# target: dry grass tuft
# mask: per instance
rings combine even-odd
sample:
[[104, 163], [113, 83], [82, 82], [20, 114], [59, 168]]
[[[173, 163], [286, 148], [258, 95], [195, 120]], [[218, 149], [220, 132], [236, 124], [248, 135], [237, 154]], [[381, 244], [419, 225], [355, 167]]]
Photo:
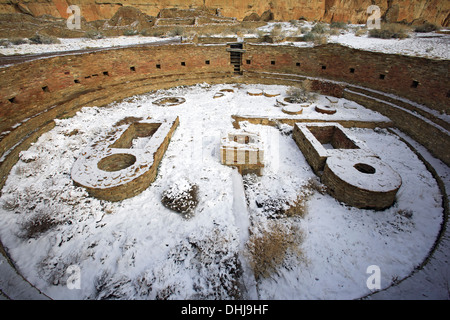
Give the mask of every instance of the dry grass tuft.
[[386, 39], [404, 39], [409, 37], [409, 32], [411, 31], [409, 27], [405, 25], [396, 23], [384, 23], [386, 24], [382, 24], [380, 29], [373, 29], [369, 30], [369, 35], [370, 37]]
[[304, 218], [308, 212], [308, 209], [307, 202], [309, 199], [310, 194], [306, 194], [302, 195], [298, 195], [297, 198], [284, 213], [286, 217], [297, 217]]
[[194, 213], [194, 210], [198, 203], [198, 186], [194, 184], [189, 183], [181, 187], [176, 185], [174, 185], [170, 188], [164, 191], [162, 195], [161, 202], [165, 207], [181, 214], [184, 218], [188, 219], [192, 217]]
[[21, 238], [25, 239], [38, 238], [42, 234], [59, 225], [64, 222], [57, 221], [54, 217], [55, 213], [50, 210], [50, 212], [40, 212], [24, 222], [22, 225], [22, 231]]
[[316, 94], [312, 92], [312, 81], [310, 80], [303, 80], [298, 87], [295, 87], [291, 88], [286, 92], [289, 97], [291, 103], [298, 103], [313, 102], [316, 100], [317, 96]]
[[304, 260], [304, 255], [300, 248], [304, 238], [304, 233], [297, 227], [291, 225], [287, 226], [278, 220], [270, 221], [269, 227], [261, 231], [260, 233], [251, 235], [251, 236], [247, 244], [247, 254], [249, 257], [250, 265], [257, 280], [261, 278], [266, 278], [272, 275], [284, 262], [288, 254], [293, 254], [298, 260]]

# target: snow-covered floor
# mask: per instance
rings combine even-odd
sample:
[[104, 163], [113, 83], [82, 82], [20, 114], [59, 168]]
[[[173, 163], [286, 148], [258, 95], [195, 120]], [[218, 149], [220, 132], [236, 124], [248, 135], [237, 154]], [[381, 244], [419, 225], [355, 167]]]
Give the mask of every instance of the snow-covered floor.
[[[11, 171], [0, 199], [0, 237], [19, 270], [28, 280], [49, 296], [56, 299], [116, 298], [127, 299], [233, 299], [240, 290], [243, 297], [266, 299], [350, 299], [362, 297], [372, 292], [367, 286], [367, 267], [377, 265], [381, 272], [381, 288], [385, 288], [410, 274], [427, 256], [435, 241], [443, 219], [442, 200], [437, 183], [416, 155], [395, 135], [383, 129], [347, 129], [349, 133], [374, 152], [401, 175], [403, 181], [394, 206], [384, 211], [361, 210], [343, 205], [330, 196], [314, 191], [307, 202], [307, 214], [303, 217], [277, 218], [261, 204], [272, 200], [293, 201], [306, 190], [305, 185], [315, 176], [285, 125], [278, 128], [242, 123], [242, 128], [260, 133], [265, 146], [265, 166], [262, 177], [243, 176], [243, 189], [234, 169], [221, 164], [219, 160], [220, 137], [232, 129], [231, 114], [289, 118], [275, 105], [276, 98], [248, 95], [246, 91], [258, 89], [276, 91], [285, 97], [288, 87], [261, 85], [203, 85], [173, 88], [130, 98], [103, 108], [84, 108], [71, 119], [57, 120], [56, 127], [21, 154], [21, 159]], [[70, 175], [72, 165], [84, 148], [95, 138], [106, 135], [113, 125], [127, 116], [159, 118], [179, 115], [180, 124], [159, 167], [157, 179], [149, 188], [137, 196], [117, 203], [111, 203], [88, 197], [84, 189], [73, 185]], [[302, 251], [301, 259], [289, 252], [280, 266], [268, 278], [252, 279], [246, 267], [243, 274], [248, 292], [239, 286], [240, 262], [248, 258], [243, 249], [250, 233], [256, 236], [275, 222], [303, 234], [304, 238], [297, 248]], [[198, 185], [200, 201], [191, 219], [186, 219], [161, 205], [161, 193], [174, 184], [181, 184], [189, 181]], [[341, 98], [334, 116], [319, 114], [311, 107], [293, 118], [383, 120], [383, 116]], [[34, 217], [47, 214], [53, 217], [58, 224], [48, 231], [30, 239], [24, 237], [23, 225]], [[151, 102], [165, 96], [183, 96], [187, 101], [179, 106], [159, 107]], [[69, 290], [65, 283], [71, 278], [70, 265], [79, 270], [80, 289]], [[235, 93], [226, 92], [222, 98], [214, 99], [214, 94], [224, 88], [233, 88]], [[248, 221], [242, 219], [243, 196], [247, 202]], [[324, 96], [317, 103], [325, 103]]]

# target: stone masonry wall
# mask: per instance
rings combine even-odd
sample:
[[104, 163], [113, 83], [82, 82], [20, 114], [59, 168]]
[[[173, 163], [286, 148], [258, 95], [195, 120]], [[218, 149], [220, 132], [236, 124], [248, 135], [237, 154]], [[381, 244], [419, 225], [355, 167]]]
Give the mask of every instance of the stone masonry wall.
[[449, 75], [450, 65], [450, 60], [435, 60], [390, 54], [385, 54], [354, 49], [335, 44], [329, 44], [310, 48], [306, 47], [300, 48], [285, 46], [269, 46], [246, 44], [246, 52], [243, 57], [243, 70], [249, 72], [263, 72], [275, 74], [299, 74], [311, 77], [317, 77], [359, 85], [401, 96], [425, 105], [440, 112], [444, 111], [450, 115], [450, 79]]
[[[288, 46], [258, 45], [245, 44], [242, 60], [244, 76], [234, 76], [227, 45], [206, 46], [189, 44], [149, 46], [115, 49], [77, 55], [62, 56], [32, 61], [0, 69], [0, 186], [2, 186], [20, 151], [25, 149], [44, 132], [53, 127], [53, 119], [71, 116], [83, 106], [102, 106], [129, 96], [163, 88], [200, 83], [250, 82], [294, 84], [306, 77], [317, 77], [322, 81], [315, 81], [316, 89], [331, 95], [342, 96], [347, 83], [366, 87], [395, 94], [423, 104], [438, 111], [450, 112], [450, 80], [448, 76], [450, 62], [361, 51], [333, 44], [309, 48], [299, 48]], [[421, 126], [411, 125], [409, 121], [402, 123], [402, 111], [386, 114], [384, 109], [374, 109], [393, 117], [401, 129], [414, 137], [423, 135], [421, 142], [446, 163], [450, 163], [447, 145], [425, 141], [427, 132], [432, 132], [431, 138], [435, 136], [434, 129], [426, 122], [419, 120]], [[448, 141], [448, 136], [441, 135], [441, 140]]]

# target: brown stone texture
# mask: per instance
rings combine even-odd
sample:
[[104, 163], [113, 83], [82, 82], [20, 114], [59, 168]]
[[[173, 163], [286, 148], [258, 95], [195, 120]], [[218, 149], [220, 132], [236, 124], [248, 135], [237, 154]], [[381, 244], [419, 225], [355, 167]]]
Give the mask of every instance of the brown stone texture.
[[[72, 175], [75, 184], [84, 187], [90, 195], [96, 198], [109, 201], [119, 201], [136, 196], [143, 191], [148, 188], [151, 183], [156, 179], [157, 173], [157, 169], [168, 147], [171, 138], [179, 123], [178, 117], [170, 124], [170, 128], [161, 143], [157, 148], [153, 155], [153, 161], [152, 165], [139, 171], [135, 171], [131, 181], [124, 182], [120, 181], [123, 177], [120, 177], [108, 187], [96, 187], [92, 185], [84, 185], [75, 178], [73, 172]], [[127, 148], [129, 148], [133, 137], [146, 136], [152, 135], [159, 127], [160, 123], [137, 123], [131, 125], [110, 147], [123, 149], [123, 153], [116, 153], [108, 157], [104, 158], [98, 162], [98, 168], [105, 171], [117, 171], [129, 167], [136, 161], [136, 157], [131, 154], [126, 153]], [[76, 161], [83, 161], [83, 159], [79, 159]]]
[[258, 175], [262, 175], [262, 169], [264, 166], [264, 151], [262, 143], [260, 140], [259, 134], [255, 134], [241, 131], [236, 131], [230, 133], [222, 139], [220, 150], [220, 159], [222, 164], [235, 167], [237, 168], [240, 174], [254, 173]]
[[366, 10], [371, 5], [379, 5], [382, 15], [387, 17], [389, 21], [423, 22], [424, 20], [441, 25], [449, 25], [450, 2], [438, 0], [269, 0], [242, 0], [238, 1], [218, 0], [193, 0], [188, 2], [176, 0], [155, 0], [151, 1], [139, 0], [123, 0], [119, 1], [101, 0], [92, 1], [88, 0], [33, 0], [23, 1], [0, 0], [0, 13], [28, 12], [36, 16], [48, 14], [58, 17], [67, 18], [66, 8], [71, 4], [79, 5], [86, 20], [110, 19], [121, 6], [132, 6], [151, 16], [157, 16], [160, 10], [169, 8], [186, 9], [206, 9], [210, 12], [220, 11], [221, 15], [228, 17], [235, 17], [240, 20], [252, 15], [254, 20], [257, 16], [264, 20], [287, 20], [303, 18], [310, 20], [320, 20], [328, 22], [337, 21], [356, 23], [366, 23], [368, 16]]
[[[327, 158], [334, 155], [344, 153], [357, 155], [362, 154], [369, 154], [367, 151], [360, 147], [355, 140], [347, 136], [340, 124], [334, 123], [323, 124], [319, 123], [302, 123], [296, 122], [294, 125], [293, 134], [293, 138], [299, 148], [307, 160], [314, 172], [319, 176], [324, 169]], [[323, 144], [329, 144], [333, 146], [333, 150], [328, 150], [323, 147]]]
[[[397, 193], [402, 183], [401, 177], [391, 168], [374, 157], [366, 157], [358, 158], [356, 157], [353, 162], [348, 163], [346, 158], [346, 161], [339, 162], [339, 166], [349, 166], [344, 168], [347, 172], [352, 170], [357, 174], [364, 176], [363, 179], [374, 180], [373, 176], [379, 175], [378, 179], [390, 187], [376, 189], [362, 187], [352, 181], [351, 176], [345, 175], [343, 176], [333, 170], [329, 165], [328, 160], [320, 180], [327, 186], [327, 192], [338, 200], [356, 208], [382, 210], [391, 207], [395, 201]], [[377, 168], [384, 167], [381, 173], [377, 170], [370, 174], [358, 173], [353, 164], [363, 160], [370, 160], [370, 163], [377, 163], [382, 165]], [[385, 182], [391, 180], [389, 184]]]
[[[402, 110], [384, 102], [391, 99], [354, 86], [361, 86], [397, 95], [425, 105], [439, 112], [450, 113], [449, 94], [450, 80], [448, 76], [450, 61], [390, 55], [353, 49], [334, 44], [323, 45], [311, 48], [245, 44], [241, 68], [243, 76], [235, 76], [226, 45], [207, 46], [190, 44], [147, 46], [114, 49], [75, 55], [60, 56], [21, 63], [0, 69], [0, 159], [0, 186], [2, 186], [20, 151], [25, 149], [41, 134], [54, 126], [53, 119], [71, 116], [83, 106], [101, 106], [137, 94], [141, 94], [153, 90], [203, 82], [216, 83], [227, 83], [238, 82], [295, 85], [307, 77], [314, 77], [313, 90], [329, 95], [351, 99], [385, 115], [391, 119], [396, 126], [424, 145], [438, 158], [450, 165], [450, 138], [441, 130], [436, 128], [435, 123], [449, 131], [449, 125], [430, 113], [398, 100], [393, 102], [401, 104]], [[274, 123], [262, 115], [258, 121], [263, 124]], [[362, 91], [364, 95], [353, 94], [349, 89]], [[411, 86], [412, 81], [419, 82], [418, 86]], [[386, 74], [382, 81], [379, 74]], [[353, 73], [349, 72], [350, 67], [355, 69]], [[373, 96], [383, 101], [372, 100]], [[418, 118], [417, 114], [427, 119]]]

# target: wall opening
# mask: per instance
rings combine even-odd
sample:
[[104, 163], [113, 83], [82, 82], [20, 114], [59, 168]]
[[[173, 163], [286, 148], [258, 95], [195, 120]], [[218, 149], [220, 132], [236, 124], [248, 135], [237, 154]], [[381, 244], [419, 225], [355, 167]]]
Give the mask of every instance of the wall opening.
[[49, 90], [48, 86], [43, 86], [42, 89], [44, 92], [49, 92]]
[[367, 164], [362, 163], [358, 163], [354, 165], [354, 168], [360, 172], [366, 174], [374, 174], [376, 173], [376, 169], [373, 167]]
[[136, 162], [136, 158], [134, 155], [122, 153], [120, 154], [114, 154], [104, 158], [98, 162], [97, 167], [101, 170], [109, 172], [112, 172], [122, 170], [129, 167], [135, 163]]
[[242, 74], [241, 70], [242, 60], [242, 52], [244, 52], [242, 43], [232, 43], [234, 44], [230, 44], [230, 50], [229, 48], [230, 56], [230, 62], [234, 67], [234, 73], [237, 74]]
[[186, 66], [186, 64], [183, 60], [183, 62], [181, 62], [181, 66]]
[[130, 69], [131, 71], [135, 72], [136, 71], [135, 66], [131, 66]]
[[380, 74], [379, 77], [379, 79], [384, 80], [386, 76], [385, 74]]
[[301, 65], [300, 61], [299, 63], [298, 61], [296, 64], [297, 67], [300, 67]]
[[349, 69], [350, 73], [353, 73], [351, 74], [355, 73], [355, 68], [351, 68]]
[[206, 65], [210, 65], [210, 60], [206, 60], [205, 63]]
[[271, 65], [275, 65], [276, 63], [273, 59], [271, 62]]
[[161, 65], [160, 64], [156, 64], [156, 68], [159, 69], [161, 69]]
[[79, 83], [81, 82], [77, 79], [74, 79], [74, 83], [80, 84]]
[[109, 72], [108, 71], [104, 71], [103, 74], [105, 76], [109, 76]]
[[14, 97], [10, 98], [7, 100], [11, 103], [17, 103], [16, 98]]
[[411, 85], [412, 88], [417, 88], [418, 87], [420, 83], [418, 81], [414, 80], [413, 81]]
[[246, 60], [246, 64], [250, 65], [251, 64], [251, 60]]

